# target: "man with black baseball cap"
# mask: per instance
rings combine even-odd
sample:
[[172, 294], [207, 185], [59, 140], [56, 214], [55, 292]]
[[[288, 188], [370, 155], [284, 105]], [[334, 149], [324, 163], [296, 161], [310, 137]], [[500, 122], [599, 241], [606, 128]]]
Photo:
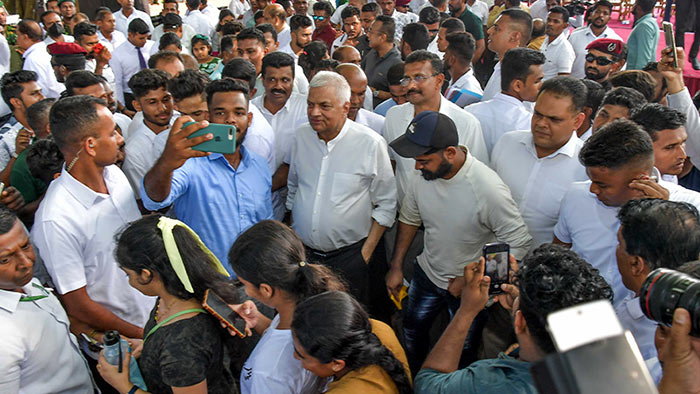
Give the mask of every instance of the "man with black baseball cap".
[[189, 25], [183, 23], [181, 16], [175, 13], [166, 13], [162, 19], [163, 23], [155, 28], [152, 36], [152, 40], [158, 43], [165, 32], [174, 32], [181, 40], [183, 51], [188, 54], [191, 54], [191, 39], [196, 33], [194, 29]]
[[[473, 157], [459, 142], [456, 124], [447, 116], [434, 111], [423, 111], [412, 120], [405, 133], [389, 144], [399, 156], [414, 159], [417, 172], [410, 172], [400, 211], [395, 248], [386, 282], [388, 291], [397, 297], [403, 282], [402, 262], [421, 223], [425, 226], [424, 249], [414, 263], [414, 273], [408, 296], [408, 306], [404, 314], [405, 347], [412, 370], [416, 372], [427, 355], [429, 344], [429, 329], [438, 311], [446, 307], [453, 313], [459, 308], [459, 296], [463, 282], [462, 274], [466, 263], [480, 259], [485, 243], [504, 242], [509, 244], [513, 255], [518, 259], [522, 258], [531, 247], [532, 239], [508, 188], [494, 171]], [[471, 334], [465, 344], [465, 356], [475, 358], [477, 344]]]

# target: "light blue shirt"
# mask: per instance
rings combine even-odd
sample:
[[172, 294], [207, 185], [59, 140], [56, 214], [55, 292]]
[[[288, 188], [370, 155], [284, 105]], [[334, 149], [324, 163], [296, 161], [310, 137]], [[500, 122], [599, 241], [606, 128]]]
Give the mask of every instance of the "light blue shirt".
[[146, 194], [142, 179], [141, 196], [144, 206], [150, 210], [158, 210], [173, 204], [177, 218], [191, 227], [231, 274], [235, 277], [227, 258], [229, 250], [239, 234], [261, 220], [272, 219], [271, 192], [271, 176], [267, 162], [255, 153], [249, 152], [242, 145], [240, 149], [242, 157], [237, 169], [234, 169], [222, 154], [214, 153], [207, 157], [191, 158], [181, 167], [173, 172], [170, 194], [161, 202], [155, 202]]
[[659, 28], [655, 18], [651, 13], [644, 16], [637, 21], [627, 41], [628, 47], [627, 70], [640, 70], [648, 63], [656, 60], [656, 56], [659, 39]]
[[222, 60], [217, 66], [210, 76], [210, 80], [215, 81], [213, 80], [218, 80], [222, 78], [222, 74], [224, 66], [224, 64]]
[[386, 113], [387, 113], [389, 109], [397, 105], [396, 101], [392, 98], [389, 98], [381, 103], [374, 109], [374, 113], [386, 117]]

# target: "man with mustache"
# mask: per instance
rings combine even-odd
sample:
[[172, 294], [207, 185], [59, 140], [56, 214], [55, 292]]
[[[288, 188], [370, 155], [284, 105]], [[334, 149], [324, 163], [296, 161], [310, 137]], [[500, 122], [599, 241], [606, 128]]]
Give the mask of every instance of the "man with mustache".
[[[227, 255], [234, 241], [241, 232], [261, 220], [272, 219], [272, 210], [270, 198], [271, 180], [269, 168], [265, 159], [247, 149], [243, 143], [253, 116], [249, 109], [249, 87], [241, 82], [225, 78], [210, 83], [206, 90], [209, 115], [209, 121], [201, 121], [185, 127], [185, 123], [193, 119], [187, 116], [180, 117], [174, 123], [165, 145], [163, 153], [143, 179], [140, 194], [146, 209], [157, 210], [173, 205], [177, 217], [193, 229], [205, 244], [235, 278], [234, 273], [229, 265]], [[208, 122], [235, 126], [235, 151], [231, 154], [211, 153], [190, 149], [194, 146], [210, 140], [214, 137], [211, 133], [189, 139], [187, 138], [196, 131], [209, 126]]]
[[545, 81], [558, 75], [569, 75], [575, 58], [575, 54], [571, 45], [566, 38], [565, 30], [567, 30], [569, 25], [569, 12], [564, 8], [560, 6], [555, 6], [549, 12], [546, 21], [546, 26], [545, 31], [546, 37], [540, 49], [545, 55], [547, 59], [543, 68]]
[[655, 103], [649, 103], [636, 110], [632, 115], [631, 120], [641, 126], [651, 137], [654, 150], [654, 165], [659, 171], [665, 180], [677, 183], [677, 176], [682, 173], [686, 157], [685, 144], [688, 136], [685, 128], [686, 116], [678, 110]]
[[164, 149], [173, 122], [173, 98], [167, 88], [168, 76], [163, 70], [145, 69], [135, 74], [129, 81], [129, 85], [134, 94], [133, 104], [135, 109], [143, 114], [142, 121], [134, 120], [129, 127], [129, 139], [125, 147], [126, 155], [123, 170], [135, 192], [139, 192], [142, 178], [154, 164]]
[[[408, 306], [404, 313], [405, 347], [411, 369], [417, 371], [427, 354], [429, 346], [429, 329], [438, 312], [446, 307], [454, 314], [460, 301], [448, 292], [450, 278], [463, 275], [465, 263], [481, 258], [483, 245], [492, 242], [507, 242], [515, 259], [521, 259], [532, 246], [532, 239], [508, 188], [496, 173], [479, 161], [461, 144], [456, 124], [447, 115], [433, 111], [423, 111], [412, 120], [404, 134], [390, 142], [391, 149], [402, 157], [412, 161], [417, 170], [410, 173], [399, 215], [395, 249], [386, 278], [387, 291], [397, 297], [403, 283], [403, 260], [421, 224], [425, 226], [424, 249], [414, 263], [414, 273], [408, 296]], [[470, 335], [466, 340], [463, 354], [475, 352], [478, 345]]]
[[602, 85], [608, 90], [612, 87], [609, 81], [610, 76], [621, 69], [625, 63], [626, 59], [627, 51], [622, 40], [602, 38], [592, 42], [586, 47], [587, 53], [584, 58], [585, 64], [585, 78], [596, 81]]
[[579, 28], [573, 31], [569, 37], [569, 42], [573, 48], [576, 57], [571, 71], [571, 75], [577, 78], [583, 78], [586, 66], [585, 59], [589, 44], [596, 40], [603, 39], [612, 39], [622, 42], [621, 38], [613, 29], [608, 26], [613, 6], [608, 0], [600, 0], [593, 5], [589, 10], [588, 25]]

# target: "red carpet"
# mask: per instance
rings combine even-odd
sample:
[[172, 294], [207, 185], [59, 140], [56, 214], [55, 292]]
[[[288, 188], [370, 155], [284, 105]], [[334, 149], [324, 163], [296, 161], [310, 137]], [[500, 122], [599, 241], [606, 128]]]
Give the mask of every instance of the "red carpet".
[[[684, 79], [689, 90], [692, 95], [700, 89], [700, 72], [693, 69], [688, 61], [687, 61], [683, 70]], [[619, 22], [617, 13], [613, 13], [609, 26], [626, 41], [631, 33], [633, 17], [629, 16], [630, 24], [624, 25]], [[660, 38], [657, 55], [657, 60], [660, 56], [660, 51], [666, 46], [663, 31], [661, 31], [661, 27], [662, 17], [657, 18], [660, 30]], [[685, 43], [686, 55], [692, 44], [694, 33], [690, 32], [685, 34]], [[675, 25], [673, 17], [671, 21]]]

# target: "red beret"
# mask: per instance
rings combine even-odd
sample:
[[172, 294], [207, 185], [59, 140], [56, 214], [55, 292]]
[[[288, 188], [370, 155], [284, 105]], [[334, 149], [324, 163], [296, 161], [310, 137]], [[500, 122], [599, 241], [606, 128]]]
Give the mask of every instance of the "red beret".
[[85, 55], [88, 53], [84, 48], [77, 44], [72, 42], [71, 43], [65, 42], [56, 42], [47, 46], [50, 54], [55, 56], [68, 55]]
[[408, 5], [410, 2], [410, 0], [396, 0], [395, 3], [396, 6], [402, 7], [408, 6]]
[[608, 38], [601, 38], [595, 40], [588, 45], [585, 49], [587, 50], [594, 49], [608, 54], [617, 56], [621, 55], [623, 50], [624, 42], [620, 40]]

